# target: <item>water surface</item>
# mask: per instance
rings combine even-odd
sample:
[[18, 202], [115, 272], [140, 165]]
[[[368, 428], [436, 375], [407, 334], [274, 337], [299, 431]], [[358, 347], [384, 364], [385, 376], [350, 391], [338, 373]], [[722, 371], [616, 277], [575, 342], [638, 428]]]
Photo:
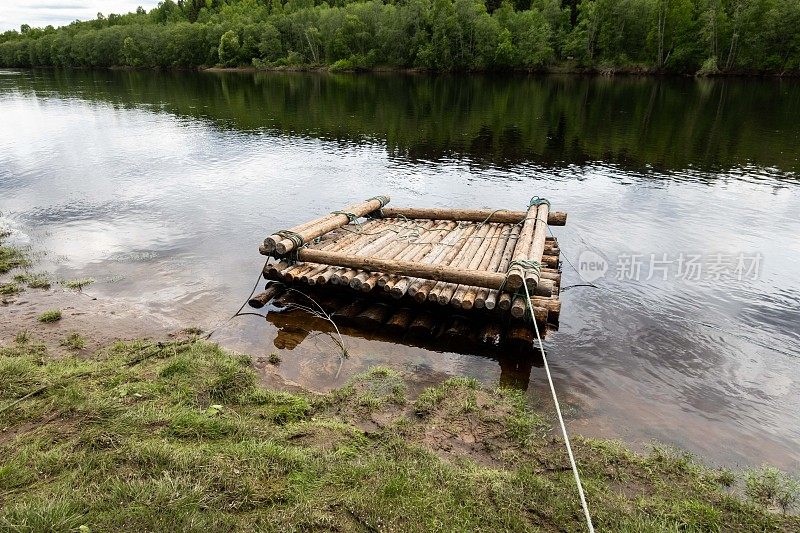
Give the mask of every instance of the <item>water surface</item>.
[[573, 433], [620, 438], [639, 446], [652, 439], [677, 444], [720, 464], [758, 464], [767, 461], [789, 470], [800, 470], [800, 328], [798, 324], [800, 235], [800, 85], [787, 81], [548, 77], [478, 77], [394, 75], [242, 74], [203, 73], [8, 71], [0, 73], [0, 223], [14, 229], [14, 238], [44, 253], [43, 266], [60, 278], [95, 277], [92, 294], [117, 298], [210, 330], [226, 345], [258, 355], [280, 352], [282, 376], [319, 391], [337, 386], [374, 363], [396, 367], [420, 383], [458, 374], [525, 387], [534, 405], [551, 408], [541, 368], [473, 354], [439, 352], [347, 335], [350, 358], [340, 362], [326, 337], [296, 330], [296, 325], [247, 317], [225, 322], [249, 293], [262, 262], [256, 248], [266, 234], [376, 194], [390, 194], [394, 205], [524, 208], [532, 195], [547, 196], [557, 210], [569, 211], [568, 226], [554, 229], [567, 260], [582, 270], [599, 256], [609, 269], [590, 288], [565, 260], [560, 330], [547, 336], [547, 350]]

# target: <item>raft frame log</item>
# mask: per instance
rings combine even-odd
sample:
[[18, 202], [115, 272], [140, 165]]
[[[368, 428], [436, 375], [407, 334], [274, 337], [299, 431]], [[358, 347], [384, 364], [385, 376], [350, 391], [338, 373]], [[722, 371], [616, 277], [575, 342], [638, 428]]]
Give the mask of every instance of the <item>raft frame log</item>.
[[[447, 305], [467, 315], [492, 315], [491, 320], [512, 324], [502, 330], [511, 331], [513, 324], [532, 319], [544, 325], [557, 325], [560, 312], [560, 246], [547, 227], [565, 225], [567, 214], [551, 210], [548, 200], [533, 197], [527, 211], [479, 209], [401, 208], [386, 207], [389, 197], [378, 196], [269, 236], [259, 250], [272, 258], [262, 271], [266, 279], [284, 282], [289, 288], [304, 285], [318, 290], [346, 292], [365, 304], [352, 318], [366, 327], [391, 320], [393, 329], [412, 332], [425, 329], [418, 318], [426, 310]], [[268, 294], [263, 293], [254, 298], [254, 305], [265, 305]], [[532, 297], [530, 309], [521, 289], [526, 284]], [[454, 320], [447, 329], [451, 336], [462, 330]], [[345, 318], [351, 313], [342, 309], [338, 316]], [[487, 336], [497, 341], [497, 334], [493, 331]]]

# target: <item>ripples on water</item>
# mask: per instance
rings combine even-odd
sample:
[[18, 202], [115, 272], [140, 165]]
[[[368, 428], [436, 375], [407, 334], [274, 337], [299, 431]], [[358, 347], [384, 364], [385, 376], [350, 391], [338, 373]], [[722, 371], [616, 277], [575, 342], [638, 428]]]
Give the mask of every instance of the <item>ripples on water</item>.
[[[574, 264], [587, 249], [607, 257], [611, 270], [594, 288], [577, 286], [564, 291], [561, 329], [546, 340], [559, 391], [571, 405], [572, 431], [644, 442], [652, 438], [678, 444], [722, 462], [771, 463], [797, 471], [800, 452], [798, 325], [800, 226], [797, 174], [800, 164], [800, 86], [787, 82], [552, 78], [431, 78], [416, 76], [219, 75], [211, 74], [4, 72], [0, 80], [0, 223], [15, 229], [15, 238], [47, 252], [44, 265], [59, 277], [96, 277], [92, 292], [145, 305], [154, 312], [175, 315], [184, 322], [213, 326], [228, 317], [246, 295], [261, 264], [256, 248], [269, 230], [292, 225], [372, 194], [391, 193], [394, 205], [523, 207], [530, 195], [543, 195], [569, 214], [568, 226], [554, 229], [567, 256]], [[371, 364], [391, 364], [425, 381], [456, 374], [523, 384], [534, 402], [548, 406], [542, 371], [475, 356], [433, 352], [382, 342], [349, 337], [350, 356], [336, 380], [339, 362], [323, 339], [299, 333], [297, 349], [285, 350], [280, 370], [288, 378], [318, 389], [332, 388]], [[761, 273], [755, 280], [659, 278], [617, 279], [613, 270], [625, 255], [736, 254], [757, 252], [763, 256]], [[220, 339], [256, 354], [275, 351], [276, 328], [251, 317], [224, 327]], [[583, 283], [569, 265], [564, 265], [564, 287]]]

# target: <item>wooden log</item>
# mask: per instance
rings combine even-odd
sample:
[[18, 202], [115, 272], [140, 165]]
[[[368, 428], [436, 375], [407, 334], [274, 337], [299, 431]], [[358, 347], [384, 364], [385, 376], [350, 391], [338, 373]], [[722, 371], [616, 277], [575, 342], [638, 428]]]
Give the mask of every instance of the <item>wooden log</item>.
[[[468, 242], [468, 238], [473, 234], [476, 228], [473, 224], [466, 227], [459, 226], [451, 232], [447, 237], [447, 245], [442, 247], [440, 251], [425, 261], [425, 263], [432, 264], [449, 264], [458, 253]], [[427, 298], [428, 293], [436, 282], [420, 278], [410, 278], [411, 282], [407, 290], [408, 294], [420, 302], [424, 302]]]
[[[276, 244], [284, 239], [281, 235], [273, 234], [266, 238], [260, 250], [263, 255], [268, 255], [275, 251]], [[336, 215], [330, 214], [323, 217], [309, 221], [289, 229], [289, 231], [300, 232], [309, 228], [317, 224], [324, 219], [329, 219]]]
[[[469, 245], [465, 248], [461, 252], [454, 262], [454, 267], [449, 267], [465, 272], [475, 272], [465, 268], [469, 263], [480, 246], [491, 228], [489, 224], [479, 226], [474, 236], [471, 236]], [[441, 280], [432, 288], [428, 296], [428, 300], [434, 302], [444, 305], [449, 302], [452, 293], [451, 288], [454, 290], [457, 285], [463, 281], [467, 284], [473, 284], [468, 282], [465, 277], [461, 280], [455, 279]], [[501, 286], [504, 276], [503, 279], [497, 279], [497, 284], [495, 288]], [[497, 273], [479, 273], [486, 275], [493, 275]]]
[[[518, 240], [520, 230], [520, 226], [513, 226], [499, 261], [494, 269], [489, 269], [502, 273], [506, 272]], [[476, 295], [475, 302], [475, 307], [485, 307], [490, 310], [494, 308], [494, 302], [497, 296], [497, 290], [493, 290], [481, 288]]]
[[540, 279], [535, 288], [531, 296], [550, 297], [553, 293], [555, 288], [555, 284], [552, 280], [548, 279]]
[[289, 263], [286, 261], [279, 261], [266, 264], [263, 270], [262, 274], [265, 279], [280, 280], [279, 276], [279, 272], [283, 270], [289, 266]]
[[[396, 260], [415, 262], [425, 255], [432, 246], [429, 233], [435, 231], [434, 236], [440, 236], [441, 232], [435, 230], [441, 229], [447, 222], [428, 221], [422, 228], [422, 232], [418, 238], [414, 239], [406, 249], [396, 256]], [[384, 281], [382, 286], [385, 291], [390, 291], [400, 277], [392, 275], [385, 275], [378, 278], [378, 285], [381, 286], [381, 281]]]
[[[456, 227], [456, 223], [448, 221], [437, 224], [430, 241], [415, 254], [410, 260], [420, 263], [431, 264], [431, 258], [439, 256], [447, 247], [446, 239], [451, 235], [450, 231]], [[393, 298], [398, 299], [405, 295], [411, 283], [414, 278], [404, 276], [396, 279], [389, 287], [390, 293]]]
[[[332, 216], [329, 215], [316, 220], [314, 224], [302, 229], [296, 233], [301, 237], [304, 242], [308, 242], [318, 237], [335, 229], [343, 226], [350, 222], [349, 217], [343, 214], [336, 214]], [[361, 203], [350, 206], [342, 210], [358, 217], [364, 216], [381, 208], [382, 204], [380, 200], [376, 199], [372, 199]], [[275, 244], [275, 251], [280, 254], [285, 254], [295, 249], [295, 243], [289, 239], [283, 238]]]
[[383, 324], [392, 312], [391, 308], [385, 304], [375, 304], [370, 306], [357, 315], [353, 321], [356, 326], [367, 329], [373, 329]]
[[[354, 252], [354, 255], [366, 256], [373, 255], [379, 250], [385, 247], [392, 242], [399, 243], [399, 248], [405, 249], [412, 245], [411, 239], [402, 239], [401, 237], [406, 229], [411, 229], [417, 223], [409, 222], [404, 222], [400, 227], [400, 233], [390, 230], [388, 234], [373, 242], [363, 246], [360, 250]], [[347, 285], [360, 273], [357, 269], [344, 269], [333, 275], [332, 282]], [[421, 226], [424, 228], [429, 227], [435, 223], [432, 221], [428, 221]]]
[[[351, 287], [359, 289], [363, 292], [369, 292], [375, 288], [380, 280], [384, 283], [388, 280], [388, 275], [381, 272], [364, 272], [352, 280], [356, 283], [351, 283]], [[380, 252], [377, 257], [385, 259], [398, 259], [401, 254], [405, 251], [408, 246], [408, 241], [396, 241], [391, 243], [382, 250]]]
[[[336, 238], [329, 238], [319, 243], [315, 243], [312, 247], [316, 249], [335, 251], [345, 251], [349, 245], [357, 243], [367, 237], [356, 232], [350, 233], [342, 231]], [[308, 281], [310, 273], [317, 271], [325, 266], [311, 263], [298, 263], [291, 268], [282, 272], [282, 277], [284, 281], [291, 283], [298, 281]], [[367, 230], [377, 225], [374, 221], [369, 221], [359, 228], [359, 230]]]
[[495, 322], [488, 322], [483, 327], [479, 335], [480, 340], [483, 344], [487, 344], [498, 347], [502, 339], [502, 329], [499, 323]]
[[559, 257], [556, 255], [542, 255], [540, 263], [544, 266], [551, 268], [558, 268], [559, 264]]
[[[527, 215], [527, 211], [480, 209], [420, 208], [405, 208], [385, 207], [375, 215], [387, 217], [404, 217], [410, 219], [429, 219], [474, 222], [486, 222], [516, 224], [522, 221]], [[550, 226], [562, 226], [566, 225], [567, 214], [563, 212], [554, 212], [549, 214], [547, 221]]]
[[[494, 248], [491, 253], [486, 256], [480, 266], [480, 270], [496, 271], [502, 257], [507, 244], [513, 233], [514, 226], [501, 225], [497, 235], [498, 237]], [[483, 291], [488, 291], [488, 289], [471, 286], [465, 292], [461, 300], [461, 307], [466, 310], [472, 309], [474, 306], [479, 293]], [[483, 306], [483, 300], [480, 305]]]
[[[540, 205], [531, 205], [529, 209], [521, 230], [520, 235], [512, 256], [512, 262], [527, 260], [530, 258], [531, 247], [533, 243]], [[515, 290], [522, 286], [526, 278], [526, 272], [520, 265], [514, 265], [509, 268], [507, 276], [506, 285], [510, 290]]]
[[388, 331], [394, 334], [404, 334], [411, 324], [414, 318], [413, 310], [406, 308], [397, 311], [390, 317], [384, 326]]
[[545, 244], [544, 251], [545, 255], [560, 255], [560, 248], [556, 241], [546, 241]]
[[470, 321], [464, 318], [465, 317], [453, 316], [448, 325], [443, 332], [443, 336], [461, 340], [467, 340], [469, 337], [472, 330]]
[[427, 311], [423, 311], [414, 318], [408, 329], [408, 334], [415, 336], [429, 336], [433, 334], [436, 328], [437, 323], [433, 314]]
[[[339, 251], [343, 253], [359, 253], [367, 246], [377, 240], [388, 239], [396, 233], [379, 221], [370, 221], [363, 224], [353, 231], [357, 238], [349, 240]], [[341, 275], [346, 269], [326, 269], [321, 273], [317, 274], [314, 280], [316, 284], [323, 284], [329, 282], [336, 284], [341, 283]], [[390, 222], [394, 224], [394, 219]], [[373, 222], [377, 222], [377, 224], [372, 224]], [[407, 224], [406, 221], [401, 224]], [[383, 231], [380, 229], [384, 227]]]
[[[496, 266], [499, 262], [502, 256], [503, 251], [510, 235], [510, 228], [504, 225], [499, 225], [497, 231], [493, 237], [494, 243], [489, 248], [477, 268], [479, 270], [496, 271]], [[473, 307], [477, 293], [480, 288], [472, 286], [467, 286], [461, 285], [451, 300], [452, 304], [459, 306], [463, 309], [469, 310]]]
[[[488, 232], [483, 246], [480, 246], [473, 258], [466, 267], [471, 270], [485, 270], [493, 254], [498, 241], [496, 237], [502, 230], [498, 224], [491, 223], [490, 231]], [[452, 296], [449, 301], [454, 307], [462, 307], [462, 301], [467, 292], [472, 286], [461, 284], [453, 288]]]
[[528, 323], [519, 323], [513, 324], [513, 323], [507, 328], [505, 337], [508, 343], [527, 346], [532, 346], [535, 338], [535, 333], [533, 329], [533, 325]]
[[[355, 231], [338, 239], [328, 247], [322, 248], [315, 246], [315, 248], [322, 249], [327, 249], [344, 252], [348, 251], [353, 247], [360, 246], [371, 237], [367, 234]], [[300, 280], [311, 285], [316, 284], [318, 276], [330, 267], [327, 265], [319, 265], [309, 270], [303, 272], [300, 277]], [[378, 225], [372, 225], [370, 221], [359, 227], [359, 231], [361, 232], [374, 230]]]
[[[510, 310], [513, 317], [518, 318], [522, 318], [525, 314], [527, 306], [525, 297], [521, 295], [516, 295], [513, 299]], [[548, 315], [548, 309], [541, 307], [536, 307], [534, 303], [533, 310], [537, 320], [538, 321], [543, 323], [547, 321]], [[533, 299], [531, 301], [533, 304]]]
[[332, 313], [331, 318], [338, 323], [351, 323], [355, 317], [359, 315], [363, 310], [367, 308], [368, 303], [362, 300], [353, 300], [348, 304]]
[[[542, 264], [544, 263], [544, 248], [547, 231], [547, 227], [546, 223], [549, 212], [549, 205], [545, 203], [538, 206], [536, 225], [529, 253], [529, 259]], [[538, 270], [531, 269], [524, 272], [524, 282], [530, 289], [534, 289], [540, 278], [540, 274]], [[558, 266], [558, 257], [549, 256], [546, 264], [550, 267]], [[555, 265], [552, 264], [552, 260], [555, 260]]]
[[285, 292], [285, 286], [276, 283], [272, 283], [266, 286], [264, 291], [252, 297], [247, 303], [253, 308], [259, 309], [263, 307], [271, 300], [281, 295]]

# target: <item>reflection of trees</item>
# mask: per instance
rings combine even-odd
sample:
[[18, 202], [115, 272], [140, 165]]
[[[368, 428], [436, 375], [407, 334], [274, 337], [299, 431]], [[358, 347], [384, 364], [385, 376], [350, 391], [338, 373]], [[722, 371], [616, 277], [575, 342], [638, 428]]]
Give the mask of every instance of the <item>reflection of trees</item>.
[[477, 164], [509, 165], [524, 162], [559, 165], [602, 160], [635, 170], [650, 167], [667, 170], [691, 168], [703, 170], [727, 169], [747, 164], [770, 166], [790, 173], [800, 170], [796, 145], [800, 100], [786, 92], [791, 83], [771, 80], [715, 80], [622, 78], [381, 75], [337, 75], [288, 73], [187, 73], [46, 71], [16, 78], [15, 83], [23, 90], [108, 102], [123, 106], [151, 105], [181, 116], [207, 119], [221, 127], [249, 131], [264, 129], [351, 142], [374, 140], [385, 143], [390, 155], [414, 159], [434, 159], [444, 156], [467, 156]]

